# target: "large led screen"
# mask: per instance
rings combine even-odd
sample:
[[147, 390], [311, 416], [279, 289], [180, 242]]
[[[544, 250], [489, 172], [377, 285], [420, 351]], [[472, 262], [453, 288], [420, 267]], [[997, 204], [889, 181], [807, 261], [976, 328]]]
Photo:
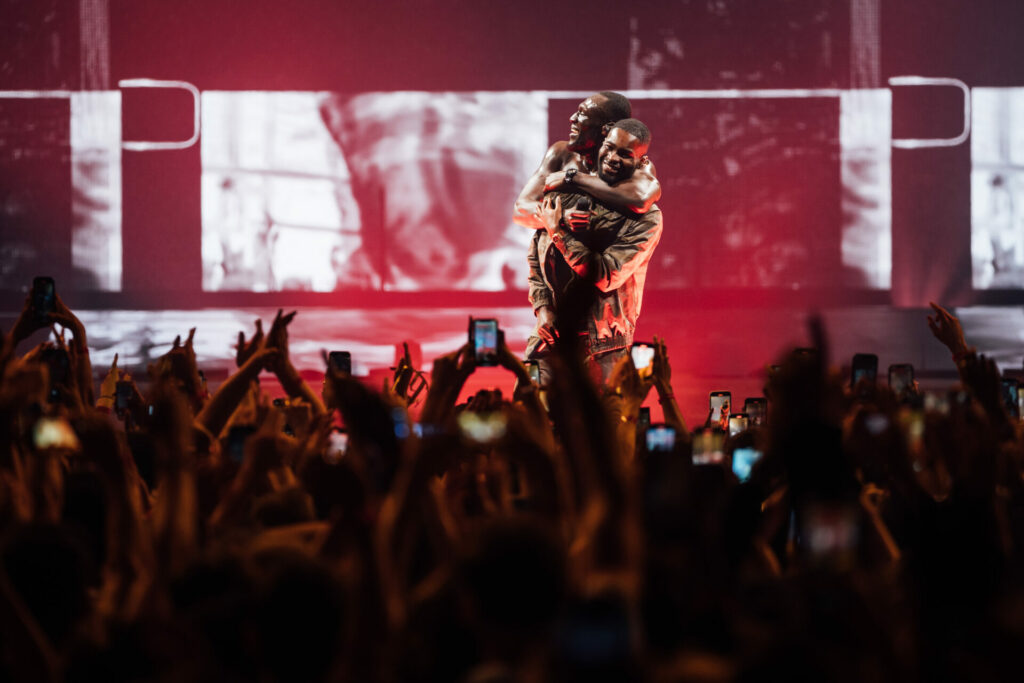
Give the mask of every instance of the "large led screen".
[[978, 289], [1024, 289], [1024, 88], [976, 88], [972, 90], [971, 191], [971, 246], [973, 270], [973, 288]]
[[[519, 92], [395, 93], [248, 92], [204, 92], [202, 100], [202, 231], [203, 287], [205, 291], [356, 290], [405, 291], [526, 289], [528, 231], [511, 222], [513, 201], [551, 142], [568, 136], [568, 117], [586, 93]], [[666, 231], [652, 265], [650, 289], [738, 287], [757, 288], [837, 287], [884, 289], [891, 285], [891, 252], [889, 156], [890, 97], [887, 91], [795, 91], [651, 92], [635, 98], [634, 115], [648, 123], [654, 136], [650, 154], [658, 169]]]

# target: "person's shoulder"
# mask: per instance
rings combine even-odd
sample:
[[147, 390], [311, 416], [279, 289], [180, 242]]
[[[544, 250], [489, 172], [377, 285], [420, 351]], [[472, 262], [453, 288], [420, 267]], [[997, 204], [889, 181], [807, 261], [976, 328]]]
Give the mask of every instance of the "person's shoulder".
[[561, 140], [554, 143], [550, 146], [545, 156], [545, 160], [548, 164], [549, 170], [555, 171], [559, 170], [570, 160], [574, 157], [574, 152], [570, 151], [568, 141]]
[[657, 204], [653, 204], [644, 214], [632, 214], [627, 216], [627, 220], [646, 225], [652, 226], [663, 222], [661, 209], [659, 208]]

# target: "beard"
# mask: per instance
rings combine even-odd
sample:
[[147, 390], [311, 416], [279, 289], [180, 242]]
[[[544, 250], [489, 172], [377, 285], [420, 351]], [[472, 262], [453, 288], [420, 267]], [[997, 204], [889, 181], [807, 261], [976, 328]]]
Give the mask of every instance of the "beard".
[[615, 173], [612, 174], [605, 172], [604, 157], [599, 157], [597, 167], [598, 176], [601, 180], [610, 185], [614, 185], [616, 183], [626, 179], [631, 173], [627, 174], [625, 166], [620, 165]]

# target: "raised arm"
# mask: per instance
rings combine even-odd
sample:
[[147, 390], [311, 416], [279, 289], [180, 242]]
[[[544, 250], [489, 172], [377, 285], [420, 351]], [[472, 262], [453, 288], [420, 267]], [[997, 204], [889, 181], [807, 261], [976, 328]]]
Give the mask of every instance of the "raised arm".
[[550, 174], [545, 178], [543, 192], [547, 192], [574, 187], [588, 194], [600, 202], [624, 213], [645, 214], [661, 196], [661, 189], [653, 163], [648, 161], [637, 169], [631, 178], [611, 186], [595, 174], [575, 173], [570, 185], [565, 182], [565, 171], [558, 171]]
[[518, 224], [531, 229], [541, 229], [545, 226], [537, 216], [545, 190], [545, 182], [549, 175], [562, 170], [571, 153], [568, 150], [566, 141], [559, 141], [550, 146], [541, 164], [524, 186], [514, 205], [513, 220]]

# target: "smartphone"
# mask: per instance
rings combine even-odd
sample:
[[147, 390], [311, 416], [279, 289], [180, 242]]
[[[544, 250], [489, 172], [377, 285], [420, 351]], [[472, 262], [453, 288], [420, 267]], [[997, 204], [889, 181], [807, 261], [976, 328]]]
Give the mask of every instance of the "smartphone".
[[670, 452], [675, 448], [676, 432], [674, 428], [668, 425], [662, 423], [652, 425], [647, 429], [645, 440], [647, 451], [652, 453], [657, 452]]
[[56, 449], [77, 450], [80, 446], [79, 441], [71, 426], [66, 419], [42, 417], [35, 424], [33, 430], [33, 440], [34, 446], [37, 450]]
[[693, 442], [692, 463], [696, 465], [721, 465], [725, 459], [724, 447], [725, 433], [719, 429], [707, 428], [695, 434]]
[[712, 422], [716, 422], [721, 421], [723, 409], [726, 415], [730, 412], [731, 400], [731, 392], [727, 391], [712, 391], [709, 395], [709, 406], [712, 412], [711, 419]]
[[226, 450], [229, 459], [235, 463], [241, 463], [244, 457], [245, 445], [247, 439], [255, 433], [257, 429], [255, 425], [235, 425], [230, 428], [227, 439]]
[[52, 403], [58, 396], [57, 386], [65, 383], [68, 379], [70, 371], [70, 360], [66, 350], [59, 348], [45, 348], [40, 355], [40, 361], [48, 367], [49, 373], [49, 383], [48, 400]]
[[505, 415], [499, 412], [489, 413], [478, 413], [464, 410], [459, 415], [457, 421], [462, 435], [470, 441], [482, 444], [490, 444], [504, 436], [507, 424]]
[[655, 349], [652, 343], [646, 342], [634, 342], [631, 347], [631, 355], [633, 363], [641, 377], [649, 377], [653, 372], [653, 362], [655, 354]]
[[889, 428], [890, 424], [889, 419], [885, 413], [872, 413], [865, 416], [864, 423], [866, 429], [871, 436], [879, 436]]
[[914, 382], [914, 368], [912, 364], [905, 363], [890, 365], [888, 369], [888, 383], [891, 390], [898, 396], [903, 396], [912, 390]]
[[525, 359], [523, 362], [531, 381], [536, 385], [540, 386], [540, 372], [539, 361], [532, 359]]
[[412, 429], [410, 420], [407, 411], [400, 407], [393, 407], [390, 412], [391, 420], [395, 437], [400, 440], [409, 438], [412, 433]]
[[475, 319], [471, 317], [469, 325], [469, 341], [472, 345], [477, 366], [496, 366], [500, 332], [497, 320], [492, 318], [484, 319]]
[[1010, 415], [1014, 417], [1019, 417], [1019, 383], [1017, 379], [1009, 378], [1001, 378], [1001, 391], [1004, 404]]
[[330, 464], [336, 464], [345, 456], [348, 446], [348, 435], [347, 431], [339, 427], [333, 427], [328, 438], [328, 443], [324, 452], [323, 457], [326, 462]]
[[55, 311], [56, 296], [54, 278], [46, 276], [38, 276], [33, 279], [33, 284], [31, 294], [31, 306], [36, 318], [42, 320], [48, 320], [48, 315]]
[[336, 371], [346, 374], [351, 375], [352, 370], [351, 357], [351, 353], [347, 351], [331, 351], [328, 356], [330, 365]]
[[746, 482], [749, 478], [754, 464], [761, 459], [763, 455], [762, 451], [750, 447], [744, 448], [737, 448], [733, 450], [732, 469], [734, 474], [740, 482]]
[[133, 387], [131, 382], [127, 381], [118, 381], [116, 385], [115, 396], [115, 409], [120, 412], [127, 410], [131, 401], [133, 394]]
[[854, 355], [852, 363], [851, 374], [851, 388], [856, 386], [862, 379], [866, 379], [870, 384], [875, 384], [877, 377], [878, 357], [874, 354], [867, 354], [859, 353]]
[[809, 505], [804, 512], [804, 520], [802, 537], [811, 556], [816, 559], [829, 559], [848, 558], [855, 550], [860, 536], [857, 510], [851, 506], [833, 503]]
[[729, 416], [728, 429], [729, 436], [734, 436], [749, 428], [749, 422], [748, 415], [744, 413], [736, 413]]
[[637, 429], [641, 431], [649, 429], [651, 425], [650, 408], [645, 406], [639, 409], [637, 424]]
[[752, 426], [762, 426], [766, 424], [767, 412], [767, 399], [763, 397], [747, 397], [744, 402], [743, 412], [746, 413]]

